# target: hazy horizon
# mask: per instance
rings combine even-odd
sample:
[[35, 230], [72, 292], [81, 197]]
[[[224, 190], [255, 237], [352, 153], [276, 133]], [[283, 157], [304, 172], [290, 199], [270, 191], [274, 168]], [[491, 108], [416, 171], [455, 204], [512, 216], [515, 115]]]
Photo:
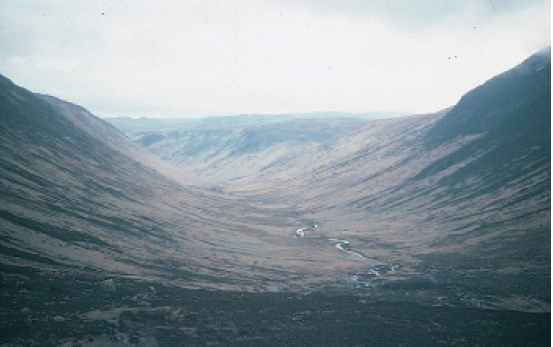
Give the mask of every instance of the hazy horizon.
[[361, 113], [373, 111], [386, 112], [429, 113], [453, 106], [464, 93], [500, 73], [511, 68], [532, 54], [551, 44], [550, 1], [471, 1], [457, 2], [421, 1], [416, 3], [367, 1], [340, 2], [304, 0], [300, 1], [222, 2], [168, 2], [152, 4], [121, 2], [24, 1], [0, 3], [0, 44], [3, 48], [0, 73], [35, 92], [48, 94], [82, 105], [98, 116], [164, 117], [199, 117], [223, 115], [303, 113], [322, 111]]

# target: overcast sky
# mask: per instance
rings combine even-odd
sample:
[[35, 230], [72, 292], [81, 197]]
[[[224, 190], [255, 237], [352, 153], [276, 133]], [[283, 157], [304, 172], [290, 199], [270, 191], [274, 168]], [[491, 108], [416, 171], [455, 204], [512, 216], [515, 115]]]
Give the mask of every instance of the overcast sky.
[[0, 73], [19, 85], [36, 92], [50, 94], [81, 105], [100, 116], [197, 116], [230, 114], [329, 111], [353, 112], [384, 111], [433, 112], [455, 104], [463, 94], [492, 77], [514, 66], [537, 51], [551, 44], [551, 1], [513, 0], [482, 1], [468, 0], [372, 1], [368, 0], [212, 1], [94, 1], [0, 0]]

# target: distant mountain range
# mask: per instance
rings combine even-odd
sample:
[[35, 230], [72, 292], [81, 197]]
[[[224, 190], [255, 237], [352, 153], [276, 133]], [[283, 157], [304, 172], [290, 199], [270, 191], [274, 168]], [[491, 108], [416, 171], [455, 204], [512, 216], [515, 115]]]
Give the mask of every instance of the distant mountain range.
[[333, 118], [356, 119], [377, 119], [401, 117], [409, 115], [409, 113], [403, 112], [378, 112], [356, 113], [326, 112], [313, 112], [309, 113], [273, 114], [256, 114], [234, 115], [202, 117], [162, 118], [151, 118], [143, 117], [139, 118], [123, 117], [109, 117], [104, 119], [122, 132], [128, 134], [132, 133], [173, 131], [194, 128], [213, 128], [243, 126], [250, 126], [289, 121], [294, 120], [317, 120]]
[[315, 119], [297, 119], [272, 123], [255, 120], [255, 125], [242, 125], [244, 122], [214, 122], [210, 119], [193, 128], [167, 131], [143, 131], [126, 135], [151, 153], [167, 161], [192, 175], [215, 183], [258, 175], [269, 168], [291, 160], [303, 154], [309, 149], [332, 138], [339, 133], [361, 125], [367, 121], [361, 119], [341, 118]]

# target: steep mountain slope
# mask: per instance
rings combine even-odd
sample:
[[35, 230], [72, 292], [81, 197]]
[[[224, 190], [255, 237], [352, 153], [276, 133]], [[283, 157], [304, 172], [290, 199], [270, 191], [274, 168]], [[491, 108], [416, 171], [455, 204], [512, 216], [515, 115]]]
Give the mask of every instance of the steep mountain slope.
[[492, 292], [515, 298], [508, 305], [526, 296], [542, 302], [548, 308], [550, 301], [550, 156], [551, 84], [550, 55], [541, 53], [466, 94], [456, 106], [439, 114], [371, 122], [359, 129], [338, 136], [294, 161], [263, 173], [258, 178], [236, 182], [226, 189], [249, 196], [273, 196], [275, 201], [287, 201], [299, 211], [303, 211], [302, 217], [314, 220], [319, 227], [306, 236], [334, 238], [348, 240], [350, 249], [362, 255], [373, 255], [386, 264], [402, 263], [436, 281], [440, 280], [465, 288], [464, 292], [472, 292], [474, 303], [486, 302], [478, 295]]
[[[157, 164], [156, 160], [142, 153], [127, 139], [110, 126], [91, 115], [80, 107], [49, 97], [36, 95], [16, 86], [2, 76], [1, 81], [1, 163], [2, 195], [1, 208], [3, 260], [9, 263], [32, 259], [52, 265], [78, 265], [112, 271], [120, 268], [131, 271], [133, 264], [131, 260], [149, 237], [151, 242], [171, 238], [170, 234], [160, 230], [155, 217], [173, 210], [179, 211], [182, 207], [172, 205], [166, 200], [162, 203], [161, 195], [179, 186], [144, 163]], [[189, 196], [191, 200], [203, 201], [199, 194]]]
[[285, 218], [278, 220], [269, 214], [260, 214], [246, 204], [241, 205], [219, 193], [196, 186], [165, 163], [143, 151], [112, 127], [79, 107], [51, 97], [36, 95], [16, 86], [3, 76], [0, 80], [0, 153], [0, 231], [1, 263], [5, 266], [32, 267], [57, 271], [86, 271], [155, 277], [175, 278], [175, 272], [183, 286], [216, 285], [234, 280], [251, 286], [253, 273], [244, 277], [244, 262], [251, 265], [256, 258], [256, 245], [262, 250], [265, 242], [258, 237], [274, 227], [274, 221], [286, 223]]

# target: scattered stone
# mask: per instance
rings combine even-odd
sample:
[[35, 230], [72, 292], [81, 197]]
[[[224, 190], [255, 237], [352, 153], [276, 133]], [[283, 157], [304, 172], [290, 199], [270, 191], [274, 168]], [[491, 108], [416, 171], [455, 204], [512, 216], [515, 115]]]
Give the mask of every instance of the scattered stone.
[[110, 291], [115, 291], [116, 289], [116, 285], [114, 280], [113, 279], [109, 279], [102, 282], [102, 283], [105, 287], [107, 289]]

